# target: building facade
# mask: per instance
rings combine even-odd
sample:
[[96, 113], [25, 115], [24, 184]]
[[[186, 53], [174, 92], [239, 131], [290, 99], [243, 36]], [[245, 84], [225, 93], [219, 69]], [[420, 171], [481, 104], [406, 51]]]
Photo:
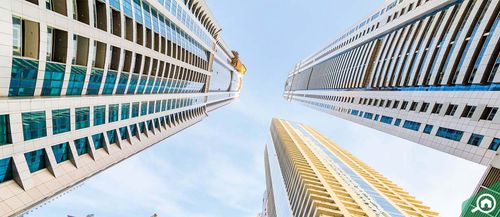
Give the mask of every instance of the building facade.
[[271, 127], [271, 140], [268, 144], [265, 153], [267, 195], [267, 216], [383, 216], [438, 216], [438, 215], [399, 187], [339, 146], [310, 127], [300, 124], [277, 119], [273, 119]]
[[247, 72], [236, 52], [230, 50], [219, 34], [221, 30], [204, 0], [4, 0], [0, 5], [0, 124], [0, 217], [20, 214], [31, 207], [79, 183], [101, 171], [204, 119], [208, 113], [239, 98], [243, 75]]
[[500, 106], [500, 55], [499, 1], [491, 0], [404, 0], [400, 1], [389, 1], [354, 26], [329, 45], [297, 64], [290, 73], [286, 83], [284, 96], [287, 100], [301, 103], [316, 109], [450, 154], [484, 165], [493, 165], [493, 169], [500, 167], [500, 161], [496, 160], [497, 152], [500, 145], [500, 117], [497, 113]]

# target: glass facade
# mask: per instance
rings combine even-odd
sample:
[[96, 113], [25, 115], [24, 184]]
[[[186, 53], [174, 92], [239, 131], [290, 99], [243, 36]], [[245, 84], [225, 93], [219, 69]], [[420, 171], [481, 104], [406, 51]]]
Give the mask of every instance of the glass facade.
[[52, 150], [54, 154], [55, 159], [58, 164], [62, 162], [67, 161], [69, 158], [70, 150], [69, 143], [67, 142], [65, 143], [64, 143], [52, 146]]
[[22, 113], [23, 132], [24, 140], [26, 141], [35, 139], [47, 136], [46, 121], [46, 116], [44, 111], [40, 111], [42, 112], [34, 112]]
[[32, 173], [36, 172], [45, 168], [46, 168], [46, 163], [47, 159], [46, 158], [46, 154], [45, 149], [40, 149], [38, 150], [26, 153], [24, 155], [30, 171]]
[[59, 110], [53, 110], [52, 113], [53, 133], [54, 135], [71, 131], [70, 113], [70, 109], [63, 109]]
[[90, 127], [90, 107], [83, 107], [81, 108], [76, 108], [75, 111], [75, 126], [76, 130]]

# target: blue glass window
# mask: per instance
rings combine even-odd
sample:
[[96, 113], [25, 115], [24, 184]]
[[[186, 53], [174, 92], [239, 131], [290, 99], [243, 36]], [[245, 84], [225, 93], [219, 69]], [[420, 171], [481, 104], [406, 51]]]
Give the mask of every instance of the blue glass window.
[[154, 94], [158, 93], [159, 88], [161, 83], [161, 79], [159, 78], [157, 78], [152, 92]]
[[380, 122], [387, 124], [392, 124], [393, 118], [391, 117], [386, 116], [382, 116]]
[[86, 154], [90, 152], [90, 145], [87, 137], [79, 139], [78, 139], [74, 141], [77, 154], [80, 156]]
[[38, 69], [38, 65], [39, 65], [38, 61], [23, 59], [13, 57], [12, 67], [11, 78], [9, 90], [9, 96], [33, 96], [35, 91]]
[[105, 116], [106, 108], [103, 104], [103, 106], [95, 106], [94, 109], [94, 126], [96, 126], [101, 125], [105, 123]]
[[418, 131], [421, 125], [421, 123], [411, 121], [407, 120], [406, 120], [403, 125], [403, 128], [409, 129], [411, 130]]
[[61, 64], [53, 63], [48, 62], [50, 63], [47, 63], [46, 68], [43, 85], [41, 96], [60, 96], [63, 83], [64, 76], [65, 70], [65, 65]]
[[128, 73], [121, 73], [120, 77], [116, 90], [116, 94], [124, 94], [126, 89], [129, 75]]
[[423, 132], [427, 134], [431, 134], [433, 127], [433, 125], [431, 125], [427, 124], [424, 129]]
[[57, 163], [59, 164], [60, 163], [68, 160], [69, 158], [70, 149], [69, 144], [67, 141], [66, 143], [64, 143], [52, 146], [52, 150]]
[[147, 76], [142, 76], [139, 84], [137, 88], [136, 94], [142, 94], [144, 93], [145, 85], [147, 81]]
[[108, 122], [110, 123], [118, 121], [119, 117], [118, 116], [119, 108], [119, 104], [115, 104], [113, 105], [109, 105], [109, 113]]
[[138, 82], [139, 76], [134, 74], [132, 74], [129, 85], [128, 86], [127, 94], [134, 94], [136, 90]]
[[90, 107], [84, 107], [82, 108], [76, 108], [75, 111], [75, 126], [76, 130], [90, 127]]
[[372, 119], [373, 117], [373, 113], [366, 112], [364, 115], [364, 118], [368, 119]]
[[351, 114], [355, 116], [358, 116], [359, 112], [358, 110], [351, 110]]
[[[376, 114], [374, 120], [377, 121], [379, 120], [380, 116], [379, 114]], [[191, 106], [193, 104], [192, 100], [191, 102]]]
[[98, 95], [99, 93], [99, 89], [100, 89], [103, 77], [103, 71], [100, 69], [92, 69], [91, 76], [90, 74], [89, 82], [87, 90], [87, 95]]
[[153, 125], [153, 121], [152, 120], [148, 120], [147, 122], [147, 126], [149, 131], [153, 131], [154, 126]]
[[2, 183], [13, 179], [13, 171], [12, 162], [13, 162], [11, 157], [3, 159], [0, 160], [0, 183]]
[[145, 3], [147, 2], [142, 2], [143, 10], [144, 20], [145, 26], [151, 29], [152, 28], [151, 24], [151, 20], [150, 9], [149, 4]]
[[139, 129], [141, 133], [145, 133], [146, 131], [146, 126], [144, 122], [140, 122], [139, 125]]
[[0, 115], [0, 145], [10, 144], [11, 142], [11, 137], [10, 124], [9, 115]]
[[107, 131], [107, 133], [109, 144], [115, 144], [117, 141], [117, 137], [116, 130], [110, 130], [112, 131]]
[[86, 74], [86, 68], [84, 67], [76, 66], [72, 66], [67, 90], [66, 95], [81, 95], [82, 93], [82, 88], [83, 90]]
[[119, 129], [120, 132], [120, 136], [121, 140], [125, 140], [128, 139], [127, 127], [123, 127]]
[[151, 77], [148, 82], [147, 87], [145, 92], [146, 94], [150, 94], [152, 90], [154, 82], [154, 78], [152, 77]]
[[148, 102], [142, 102], [141, 105], [141, 116], [147, 115], [148, 109], [147, 111]]
[[105, 95], [109, 95], [113, 94], [114, 88], [116, 82], [117, 76], [117, 72], [109, 70], [107, 74], [107, 75], [105, 82], [104, 87], [102, 94]]
[[165, 100], [162, 101], [161, 111], [166, 111], [167, 101]]
[[436, 136], [452, 140], [456, 141], [460, 141], [463, 135], [463, 132], [461, 131], [451, 129], [440, 127], [437, 132], [436, 135]]
[[153, 114], [155, 110], [155, 101], [150, 101], [149, 103], [149, 107], [148, 114]]
[[23, 131], [24, 140], [26, 141], [43, 137], [47, 136], [46, 123], [46, 118], [45, 113], [46, 112], [43, 111], [39, 112], [34, 112], [22, 113]]
[[134, 124], [129, 126], [131, 127], [130, 128], [131, 136], [134, 137], [138, 135], [138, 131], [136, 125]]
[[129, 17], [132, 18], [133, 14], [132, 16], [132, 6], [130, 0], [122, 0], [122, 5], [124, 14]]
[[156, 101], [155, 110], [155, 112], [160, 112], [161, 110], [161, 101]]
[[141, 24], [143, 23], [142, 14], [141, 1], [139, 0], [133, 0], [134, 6], [134, 15], [135, 21]]
[[110, 6], [114, 8], [119, 11], [120, 11], [120, 0], [109, 0], [109, 2]]
[[133, 117], [138, 117], [139, 115], [139, 108], [140, 106], [138, 102], [134, 102], [132, 105], [132, 117], [135, 118]]
[[123, 105], [122, 103], [121, 116], [121, 120], [125, 120], [130, 118], [130, 104], [128, 103], [124, 103]]
[[52, 113], [53, 133], [54, 135], [71, 131], [70, 113], [70, 109], [63, 109], [59, 110], [53, 110]]
[[489, 147], [490, 150], [497, 151], [500, 146], [500, 139], [498, 138], [494, 138]]
[[105, 143], [104, 137], [102, 133], [98, 133], [100, 134], [96, 134], [92, 136], [92, 141], [93, 139], [94, 146], [96, 150], [100, 149], [104, 147], [104, 143]]
[[45, 168], [46, 168], [46, 154], [45, 149], [40, 149], [35, 151], [29, 152], [24, 154], [30, 171], [32, 173], [36, 172]]
[[470, 138], [469, 139], [468, 144], [475, 146], [479, 146], [481, 143], [484, 137], [483, 135], [476, 134], [472, 134]]
[[400, 126], [401, 122], [401, 119], [396, 119], [395, 123], [393, 124], [396, 126]]

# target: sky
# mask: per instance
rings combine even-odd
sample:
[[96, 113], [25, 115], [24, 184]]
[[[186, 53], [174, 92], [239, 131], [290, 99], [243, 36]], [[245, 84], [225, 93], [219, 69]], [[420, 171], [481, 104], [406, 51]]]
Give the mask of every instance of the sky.
[[485, 167], [381, 132], [316, 111], [295, 103], [286, 102], [282, 97], [284, 82], [288, 73], [296, 63], [331, 42], [335, 37], [382, 4], [384, 0], [318, 0], [314, 1], [294, 0], [206, 0], [223, 29], [222, 33], [227, 45], [238, 51], [248, 69], [240, 100], [211, 113], [205, 120], [175, 135], [97, 175], [68, 193], [59, 196], [29, 213], [29, 217], [46, 217], [71, 215], [77, 217], [93, 214], [97, 217], [123, 217], [150, 216], [155, 212], [161, 217], [254, 217], [261, 211], [263, 193], [265, 189], [264, 160], [263, 151], [268, 138], [271, 119], [275, 117], [309, 124], [393, 181], [445, 217], [459, 215], [461, 203], [469, 197], [484, 172]]

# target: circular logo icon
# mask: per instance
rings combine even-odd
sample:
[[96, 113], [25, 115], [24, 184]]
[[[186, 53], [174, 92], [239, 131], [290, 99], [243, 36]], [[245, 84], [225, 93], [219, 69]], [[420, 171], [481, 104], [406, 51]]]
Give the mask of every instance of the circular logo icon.
[[478, 211], [485, 214], [488, 214], [494, 211], [496, 207], [496, 199], [490, 194], [489, 194], [486, 193], [479, 196], [476, 201], [476, 207], [470, 212], [474, 213]]

